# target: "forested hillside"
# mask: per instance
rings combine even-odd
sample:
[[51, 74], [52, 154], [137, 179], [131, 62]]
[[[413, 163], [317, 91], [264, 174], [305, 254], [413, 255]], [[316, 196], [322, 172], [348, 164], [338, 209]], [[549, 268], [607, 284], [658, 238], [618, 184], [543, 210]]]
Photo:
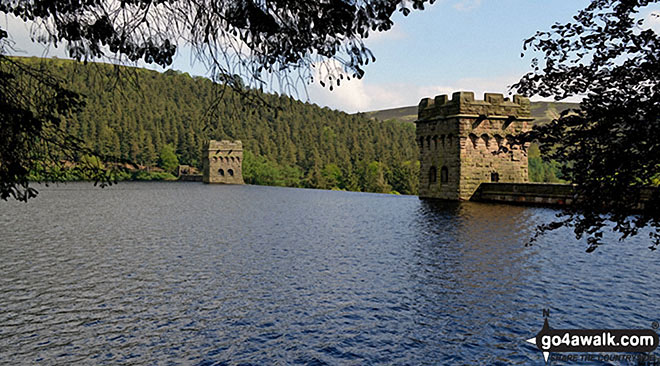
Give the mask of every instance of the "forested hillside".
[[275, 108], [246, 103], [234, 91], [226, 90], [219, 96], [218, 91], [221, 87], [202, 77], [194, 77], [171, 70], [164, 73], [134, 68], [117, 83], [116, 67], [104, 64], [81, 65], [65, 60], [28, 58], [24, 62], [39, 63], [66, 81], [71, 89], [86, 95], [86, 107], [72, 118], [67, 119], [63, 127], [101, 153], [129, 160], [147, 166], [157, 166], [161, 152], [174, 150], [180, 163], [200, 167], [204, 142], [210, 139], [241, 139], [244, 147], [244, 178], [248, 183], [378, 192], [416, 193], [418, 168], [414, 125], [380, 121], [323, 108], [280, 95], [260, 94], [264, 101]]

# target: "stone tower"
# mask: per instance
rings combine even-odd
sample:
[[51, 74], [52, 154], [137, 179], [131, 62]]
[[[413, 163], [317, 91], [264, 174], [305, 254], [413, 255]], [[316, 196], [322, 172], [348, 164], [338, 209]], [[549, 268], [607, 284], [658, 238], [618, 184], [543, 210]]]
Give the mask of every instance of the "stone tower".
[[511, 146], [508, 142], [513, 135], [528, 129], [528, 123], [532, 120], [529, 99], [515, 95], [512, 102], [501, 94], [486, 93], [483, 100], [475, 100], [473, 92], [455, 92], [451, 100], [445, 95], [422, 99], [418, 107], [418, 119], [416, 123], [416, 137], [420, 152], [419, 197], [455, 200], [468, 200], [482, 182], [528, 182], [528, 162], [526, 150], [517, 145]]
[[226, 140], [218, 141], [210, 140], [208, 146], [206, 155], [204, 156], [203, 167], [203, 183], [209, 183], [232, 184], [244, 184], [242, 176], [242, 162], [243, 158], [242, 141], [237, 141], [231, 142]]

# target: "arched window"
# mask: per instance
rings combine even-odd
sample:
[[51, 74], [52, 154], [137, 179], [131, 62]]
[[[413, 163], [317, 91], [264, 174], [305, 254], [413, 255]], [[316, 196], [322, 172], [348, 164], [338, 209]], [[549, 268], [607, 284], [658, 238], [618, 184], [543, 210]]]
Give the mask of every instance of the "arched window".
[[445, 166], [444, 165], [441, 169], [441, 183], [447, 183], [448, 181], [448, 168]]
[[478, 136], [472, 133], [468, 135], [472, 143], [472, 147], [476, 149], [478, 145]]
[[429, 184], [433, 184], [437, 182], [437, 170], [435, 166], [431, 166], [429, 170]]
[[234, 175], [234, 171], [232, 169], [228, 169], [228, 174], [233, 177]]
[[490, 150], [490, 137], [486, 134], [482, 134], [481, 137], [482, 141], [483, 140], [484, 144], [488, 150], [489, 148]]
[[491, 182], [499, 182], [499, 173], [495, 172], [492, 172], [491, 175]]
[[504, 138], [498, 134], [497, 133], [494, 137], [494, 138], [496, 141], [497, 146], [498, 150], [502, 145], [502, 141], [503, 143]]
[[437, 149], [438, 145], [438, 136], [436, 135], [434, 135], [432, 139], [433, 140], [434, 148], [435, 149]]
[[223, 169], [219, 169], [218, 172], [220, 176], [224, 176], [225, 174]]

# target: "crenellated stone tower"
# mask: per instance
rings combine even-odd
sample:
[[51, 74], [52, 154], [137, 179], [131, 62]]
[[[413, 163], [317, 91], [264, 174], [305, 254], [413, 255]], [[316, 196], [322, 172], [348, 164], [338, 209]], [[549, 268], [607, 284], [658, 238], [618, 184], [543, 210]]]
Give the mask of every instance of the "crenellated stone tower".
[[243, 158], [242, 141], [237, 141], [231, 142], [226, 140], [218, 141], [210, 140], [208, 146], [207, 153], [204, 158], [203, 165], [203, 183], [209, 183], [232, 184], [244, 184], [242, 176], [242, 162]]
[[469, 200], [482, 182], [528, 182], [528, 162], [526, 149], [508, 143], [512, 136], [528, 129], [528, 123], [532, 120], [529, 99], [517, 95], [513, 97], [513, 102], [501, 94], [486, 93], [483, 100], [475, 100], [473, 92], [455, 92], [451, 100], [445, 95], [422, 99], [419, 105], [416, 136], [420, 152], [419, 196], [425, 198], [437, 198], [453, 200]]

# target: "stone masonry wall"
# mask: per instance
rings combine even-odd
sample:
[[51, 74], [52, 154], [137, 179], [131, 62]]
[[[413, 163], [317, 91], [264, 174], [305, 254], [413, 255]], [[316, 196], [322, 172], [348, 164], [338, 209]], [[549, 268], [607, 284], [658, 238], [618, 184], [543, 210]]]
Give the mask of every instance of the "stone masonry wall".
[[[526, 130], [531, 117], [529, 99], [514, 95], [513, 102], [499, 94], [486, 93], [483, 100], [475, 100], [472, 92], [456, 92], [450, 101], [446, 95], [437, 96], [433, 99], [425, 98], [420, 102], [417, 122], [417, 142], [420, 148], [420, 197], [468, 200], [482, 182], [528, 182], [527, 154], [526, 149], [508, 144], [512, 136]], [[437, 174], [437, 179], [433, 181], [434, 174]], [[444, 169], [448, 174], [441, 173]]]
[[244, 184], [242, 173], [243, 152], [241, 140], [232, 142], [225, 140], [220, 141], [210, 140], [208, 145], [207, 152], [203, 163], [204, 167], [203, 178], [203, 183], [238, 184]]
[[535, 183], [482, 183], [471, 199], [476, 201], [509, 203], [533, 205], [569, 205], [573, 203], [574, 190], [574, 186], [567, 184]]
[[[420, 153], [419, 195], [423, 197], [433, 197], [457, 200], [459, 195], [460, 156], [459, 152], [460, 148], [458, 134], [458, 125], [448, 120], [417, 124], [417, 140]], [[446, 168], [446, 179], [444, 179], [443, 168]]]

